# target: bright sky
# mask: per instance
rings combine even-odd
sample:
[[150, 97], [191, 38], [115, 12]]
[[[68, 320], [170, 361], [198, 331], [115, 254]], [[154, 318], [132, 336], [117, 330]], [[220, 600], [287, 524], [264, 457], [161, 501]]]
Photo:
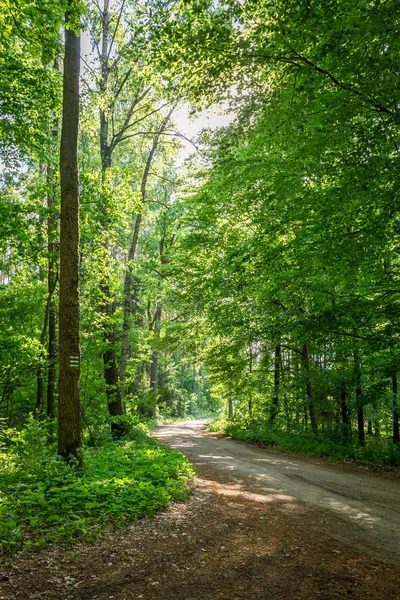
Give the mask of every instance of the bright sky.
[[[195, 140], [201, 130], [208, 128], [215, 129], [226, 126], [233, 120], [234, 116], [232, 113], [224, 114], [225, 111], [223, 106], [210, 109], [203, 111], [194, 117], [189, 117], [189, 106], [184, 106], [174, 113], [174, 120], [178, 126], [179, 132], [183, 134], [186, 138]], [[184, 146], [178, 159], [178, 163], [182, 162], [190, 154], [194, 151], [193, 144], [181, 138], [182, 145]]]

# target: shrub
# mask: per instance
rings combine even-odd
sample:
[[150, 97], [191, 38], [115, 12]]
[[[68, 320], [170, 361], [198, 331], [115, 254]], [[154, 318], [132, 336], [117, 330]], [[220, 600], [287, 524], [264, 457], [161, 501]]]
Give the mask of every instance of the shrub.
[[160, 445], [145, 434], [144, 427], [135, 424], [130, 435], [135, 438], [86, 449], [83, 468], [71, 467], [55, 456], [55, 450], [47, 447], [45, 427], [38, 423], [30, 421], [26, 430], [15, 435], [10, 447], [1, 453], [0, 490], [0, 537], [4, 553], [9, 556], [21, 548], [40, 546], [46, 543], [81, 538], [92, 538], [108, 525], [117, 526], [146, 515], [152, 515], [171, 500], [184, 500], [188, 494], [186, 484], [194, 473], [193, 467], [181, 453]]
[[302, 432], [287, 432], [272, 428], [268, 422], [257, 422], [220, 419], [210, 422], [207, 426], [210, 431], [219, 432], [238, 440], [255, 442], [267, 446], [275, 446], [289, 451], [323, 457], [328, 457], [340, 460], [349, 459], [371, 464], [379, 465], [394, 466], [400, 465], [400, 446], [392, 444], [389, 440], [367, 440], [365, 447], [357, 444], [344, 443], [343, 441], [330, 439], [326, 437], [320, 437]]

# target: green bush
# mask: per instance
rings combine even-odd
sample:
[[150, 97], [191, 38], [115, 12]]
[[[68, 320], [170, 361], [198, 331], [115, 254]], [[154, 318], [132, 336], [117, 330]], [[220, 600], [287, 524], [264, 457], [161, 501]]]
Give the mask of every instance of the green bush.
[[263, 422], [256, 423], [249, 421], [230, 421], [226, 419], [221, 419], [210, 422], [207, 426], [210, 431], [219, 432], [238, 440], [255, 442], [270, 447], [275, 446], [289, 451], [321, 457], [328, 457], [340, 460], [348, 459], [370, 464], [392, 466], [400, 466], [400, 447], [387, 440], [368, 439], [365, 446], [353, 444], [301, 432], [287, 432], [272, 428], [269, 423]]
[[54, 449], [49, 449], [46, 440], [46, 427], [31, 420], [24, 432], [14, 433], [8, 448], [4, 448], [0, 455], [0, 536], [3, 552], [7, 557], [24, 547], [40, 546], [46, 543], [81, 538], [92, 538], [108, 525], [119, 525], [146, 515], [152, 515], [171, 500], [184, 500], [187, 496], [187, 483], [194, 473], [193, 467], [182, 454], [161, 445], [150, 439], [139, 425], [135, 426], [132, 435], [139, 439], [122, 441], [84, 450], [84, 467], [70, 466], [55, 456]]

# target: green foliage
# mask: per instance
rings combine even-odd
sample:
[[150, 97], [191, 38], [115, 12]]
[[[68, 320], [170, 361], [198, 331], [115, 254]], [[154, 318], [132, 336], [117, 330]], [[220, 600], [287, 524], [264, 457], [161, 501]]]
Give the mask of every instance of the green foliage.
[[333, 438], [322, 436], [316, 437], [311, 434], [305, 434], [302, 430], [286, 432], [273, 427], [267, 422], [254, 422], [243, 420], [230, 421], [226, 419], [218, 419], [208, 423], [207, 428], [211, 431], [218, 432], [238, 440], [252, 442], [269, 447], [274, 447], [297, 453], [340, 460], [354, 460], [361, 463], [390, 466], [400, 466], [400, 447], [391, 443], [387, 440], [370, 438], [365, 446], [346, 442], [343, 438], [337, 435]]
[[152, 515], [171, 500], [184, 500], [188, 493], [186, 485], [194, 473], [192, 466], [180, 453], [161, 446], [147, 436], [140, 425], [134, 425], [131, 434], [134, 439], [87, 449], [83, 467], [69, 466], [55, 456], [54, 448], [49, 447], [47, 426], [36, 421], [31, 418], [23, 432], [5, 432], [7, 439], [7, 448], [3, 447], [1, 455], [0, 487], [2, 491], [0, 503], [0, 537], [4, 555], [8, 556], [23, 548], [30, 548], [53, 542], [72, 541], [77, 538], [92, 539], [107, 526], [118, 526], [143, 516]]
[[65, 8], [65, 4], [56, 0], [41, 2], [37, 0], [17, 0], [11, 3], [0, 0], [0, 70], [1, 74], [0, 95], [0, 154], [5, 163], [9, 164], [18, 156], [42, 158], [49, 155], [50, 142], [49, 129], [51, 121], [51, 113], [59, 110], [60, 104], [61, 79], [58, 69], [54, 69], [54, 62], [60, 49], [59, 30], [61, 26]]

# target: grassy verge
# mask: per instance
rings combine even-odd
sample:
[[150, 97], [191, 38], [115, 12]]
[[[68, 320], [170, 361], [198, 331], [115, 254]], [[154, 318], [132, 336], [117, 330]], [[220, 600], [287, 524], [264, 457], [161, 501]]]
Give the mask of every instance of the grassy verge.
[[301, 432], [285, 432], [273, 429], [267, 423], [246, 423], [221, 419], [210, 422], [206, 427], [211, 431], [218, 432], [238, 440], [255, 442], [266, 446], [279, 448], [293, 452], [320, 457], [332, 458], [336, 460], [352, 460], [366, 464], [381, 465], [388, 467], [395, 467], [400, 465], [400, 447], [393, 444], [388, 440], [372, 438], [367, 440], [365, 446], [348, 443], [322, 436], [315, 436]]
[[93, 540], [98, 533], [110, 525], [120, 525], [143, 516], [152, 515], [171, 501], [187, 499], [188, 493], [186, 484], [193, 477], [194, 471], [188, 460], [180, 453], [160, 445], [149, 437], [139, 428], [132, 431], [133, 438], [116, 443], [111, 442], [100, 447], [85, 449], [83, 468], [70, 467], [56, 457], [54, 448], [49, 448], [45, 428], [32, 420], [25, 431], [14, 436], [13, 443], [0, 453], [0, 535], [3, 556], [10, 556], [22, 549], [41, 546], [50, 542], [71, 541], [78, 538]]

